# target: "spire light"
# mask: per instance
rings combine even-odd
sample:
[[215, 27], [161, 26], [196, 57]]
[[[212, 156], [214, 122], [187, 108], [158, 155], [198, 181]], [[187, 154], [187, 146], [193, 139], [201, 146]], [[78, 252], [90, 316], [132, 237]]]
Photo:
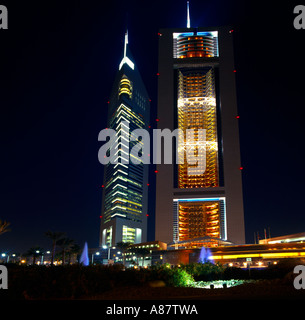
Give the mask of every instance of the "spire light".
[[129, 67], [133, 70], [134, 70], [134, 64], [127, 56], [127, 52], [128, 36], [128, 30], [126, 30], [124, 42], [124, 55], [122, 60], [119, 66], [119, 70], [121, 69], [124, 63], [127, 63]]
[[189, 6], [189, 1], [187, 1], [187, 28], [190, 28], [190, 21]]

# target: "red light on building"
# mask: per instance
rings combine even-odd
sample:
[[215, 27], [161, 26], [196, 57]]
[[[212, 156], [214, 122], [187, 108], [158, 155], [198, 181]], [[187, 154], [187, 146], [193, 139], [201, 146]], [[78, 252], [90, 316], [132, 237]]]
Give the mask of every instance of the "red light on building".
[[236, 118], [237, 119], [239, 119], [241, 117], [237, 115]]
[[147, 183], [147, 186], [149, 186], [149, 183]]
[[157, 117], [156, 119], [157, 123], [159, 120]]
[[234, 73], [236, 73], [236, 70], [233, 70]]
[[229, 32], [229, 33], [233, 33], [234, 30], [232, 28]]
[[158, 36], [162, 36], [162, 33], [158, 32]]
[[104, 185], [100, 186], [103, 188], [104, 188]]
[[158, 76], [161, 74], [159, 73], [155, 74]]
[[146, 213], [146, 217], [149, 217], [148, 213], [147, 215]]
[[243, 170], [243, 167], [238, 168], [241, 170]]
[[102, 218], [102, 216], [99, 217]]
[[156, 173], [158, 173], [158, 170], [153, 171]]

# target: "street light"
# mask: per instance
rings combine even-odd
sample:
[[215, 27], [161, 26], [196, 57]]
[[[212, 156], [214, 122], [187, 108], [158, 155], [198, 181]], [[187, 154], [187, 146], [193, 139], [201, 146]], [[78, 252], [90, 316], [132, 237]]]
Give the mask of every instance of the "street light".
[[[94, 262], [94, 253], [92, 253], [92, 265]], [[96, 252], [95, 255], [99, 256], [100, 254], [100, 252]]]
[[[1, 255], [3, 259], [4, 258], [6, 257], [6, 253], [2, 253]], [[7, 258], [6, 261], [7, 259], [6, 264], [8, 261], [8, 256]]]
[[6, 253], [3, 253], [1, 254], [2, 258], [6, 258], [6, 263], [10, 262], [9, 261], [10, 255]]

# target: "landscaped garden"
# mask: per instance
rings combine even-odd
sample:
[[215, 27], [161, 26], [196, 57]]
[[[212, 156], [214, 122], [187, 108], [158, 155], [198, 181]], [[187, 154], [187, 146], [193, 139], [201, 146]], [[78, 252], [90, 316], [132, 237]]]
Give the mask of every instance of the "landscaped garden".
[[135, 292], [134, 299], [140, 298], [160, 298], [161, 296], [153, 296], [160, 292], [171, 294], [171, 288], [175, 289], [175, 296], [182, 292], [185, 297], [189, 294], [198, 295], [217, 290], [229, 290], [239, 287], [252, 286], [256, 284], [268, 286], [276, 284], [284, 285], [296, 291], [293, 287], [293, 268], [297, 261], [288, 261], [262, 269], [246, 269], [227, 267], [220, 264], [204, 263], [195, 263], [186, 265], [172, 266], [166, 264], [153, 266], [149, 268], [126, 268], [122, 265], [116, 264], [111, 266], [97, 265], [92, 265], [85, 267], [81, 265], [43, 266], [32, 265], [28, 266], [8, 264], [8, 290], [1, 290], [0, 294], [3, 298], [11, 299], [102, 299], [109, 297], [113, 299], [124, 299], [124, 291]]

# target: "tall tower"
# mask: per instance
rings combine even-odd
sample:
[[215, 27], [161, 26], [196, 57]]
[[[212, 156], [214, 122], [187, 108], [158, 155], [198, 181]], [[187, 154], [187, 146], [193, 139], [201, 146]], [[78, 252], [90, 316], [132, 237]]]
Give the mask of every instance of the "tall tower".
[[[172, 165], [162, 163], [157, 165], [156, 190], [156, 214], [155, 239], [179, 245], [202, 246], [203, 239], [208, 246], [216, 246], [223, 240], [241, 244], [245, 242], [242, 185], [238, 122], [236, 98], [232, 30], [226, 27], [208, 28], [191, 28], [188, 7], [187, 14], [187, 28], [159, 30], [158, 103], [158, 129], [181, 129], [184, 134], [183, 140], [178, 143], [178, 152], [173, 152], [173, 159], [176, 154], [176, 161]], [[193, 144], [194, 155], [201, 156], [196, 165], [188, 163], [186, 155], [188, 147]], [[190, 128], [195, 133], [192, 139], [186, 134]], [[198, 134], [204, 128], [205, 136]], [[190, 174], [189, 168], [197, 169]]]
[[147, 235], [147, 210], [148, 198], [147, 194], [148, 170], [148, 165], [141, 163], [136, 165], [131, 161], [129, 152], [136, 143], [139, 143], [131, 138], [133, 130], [138, 129], [148, 129], [150, 113], [150, 101], [145, 87], [130, 52], [128, 44], [128, 33], [126, 32], [125, 36], [123, 57], [120, 64], [116, 75], [109, 102], [107, 128], [116, 130], [116, 141], [118, 144], [118, 150], [114, 156], [116, 161], [106, 164], [104, 170], [103, 197], [100, 236], [100, 245], [115, 246], [119, 241], [137, 243], [146, 241]]

